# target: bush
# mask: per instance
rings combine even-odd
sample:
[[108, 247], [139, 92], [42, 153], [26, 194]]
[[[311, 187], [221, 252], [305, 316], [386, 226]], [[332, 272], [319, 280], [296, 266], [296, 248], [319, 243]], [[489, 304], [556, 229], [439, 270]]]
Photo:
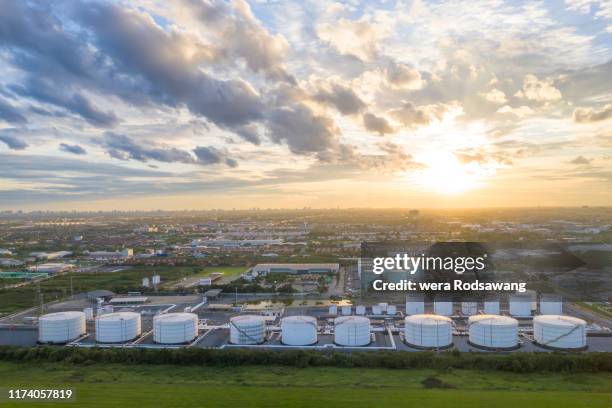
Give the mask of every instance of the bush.
[[503, 354], [461, 353], [451, 351], [438, 353], [429, 351], [419, 352], [375, 351], [350, 353], [338, 351], [292, 350], [218, 349], [189, 348], [173, 349], [142, 349], [54, 347], [50, 346], [30, 347], [0, 346], [0, 361], [33, 362], [65, 362], [73, 364], [113, 363], [126, 364], [164, 364], [204, 366], [276, 365], [281, 366], [312, 367], [383, 368], [399, 369], [428, 368], [439, 370], [467, 369], [503, 371], [521, 373], [550, 372], [574, 373], [581, 372], [612, 372], [612, 353], [527, 353], [527, 352]]

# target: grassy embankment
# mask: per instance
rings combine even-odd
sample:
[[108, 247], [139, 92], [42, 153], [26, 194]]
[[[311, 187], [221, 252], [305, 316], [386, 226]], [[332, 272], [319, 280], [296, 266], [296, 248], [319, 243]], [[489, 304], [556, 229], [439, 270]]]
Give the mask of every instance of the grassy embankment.
[[[608, 407], [612, 405], [612, 373], [563, 374], [559, 373], [519, 374], [490, 371], [454, 370], [440, 372], [424, 369], [398, 370], [384, 369], [300, 368], [269, 366], [215, 367], [198, 367], [101, 364], [75, 365], [60, 363], [24, 363], [0, 362], [0, 384], [4, 387], [60, 387], [76, 389], [76, 406], [99, 407], [119, 406], [126, 407], [291, 407], [396, 407], [400, 406], [443, 407], [564, 407]], [[20, 402], [2, 405], [20, 407], [39, 405]], [[65, 406], [65, 402], [43, 404], [48, 407]]]

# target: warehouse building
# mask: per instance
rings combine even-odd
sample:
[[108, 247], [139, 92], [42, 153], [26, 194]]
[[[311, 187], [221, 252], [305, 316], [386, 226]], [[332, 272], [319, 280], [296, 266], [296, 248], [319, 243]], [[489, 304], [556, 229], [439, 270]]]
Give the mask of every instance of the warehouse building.
[[310, 274], [338, 273], [339, 268], [339, 264], [335, 263], [323, 263], [301, 264], [293, 264], [271, 263], [269, 264], [258, 264], [252, 268], [249, 272], [252, 276], [266, 275], [270, 273], [285, 273], [297, 275]]

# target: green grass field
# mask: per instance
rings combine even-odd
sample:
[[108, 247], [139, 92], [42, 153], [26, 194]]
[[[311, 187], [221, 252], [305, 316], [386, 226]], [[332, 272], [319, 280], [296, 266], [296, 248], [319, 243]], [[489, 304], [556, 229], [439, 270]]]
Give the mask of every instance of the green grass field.
[[[95, 364], [84, 366], [45, 363], [41, 364], [27, 363], [23, 364], [0, 362], [0, 387], [4, 389], [12, 387], [62, 387], [76, 390], [76, 403], [68, 406], [99, 407], [282, 407], [441, 407], [556, 407], [612, 407], [612, 373], [587, 374], [518, 374], [483, 371], [457, 370], [441, 373], [430, 370], [403, 370], [369, 369], [266, 367], [262, 366], [226, 368]], [[441, 385], [452, 388], [426, 388], [422, 383], [425, 378], [436, 377]], [[10, 407], [38, 406], [39, 404], [19, 402], [0, 405]], [[46, 407], [67, 406], [64, 403], [44, 403]]]

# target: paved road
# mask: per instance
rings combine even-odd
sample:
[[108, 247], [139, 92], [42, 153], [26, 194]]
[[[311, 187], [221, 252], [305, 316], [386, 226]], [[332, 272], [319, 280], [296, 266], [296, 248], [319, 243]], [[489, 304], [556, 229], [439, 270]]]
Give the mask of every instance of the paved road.
[[570, 302], [564, 304], [565, 314], [566, 314], [584, 319], [588, 321], [591, 321], [603, 327], [606, 327], [612, 329], [612, 319], [602, 316], [588, 309]]

